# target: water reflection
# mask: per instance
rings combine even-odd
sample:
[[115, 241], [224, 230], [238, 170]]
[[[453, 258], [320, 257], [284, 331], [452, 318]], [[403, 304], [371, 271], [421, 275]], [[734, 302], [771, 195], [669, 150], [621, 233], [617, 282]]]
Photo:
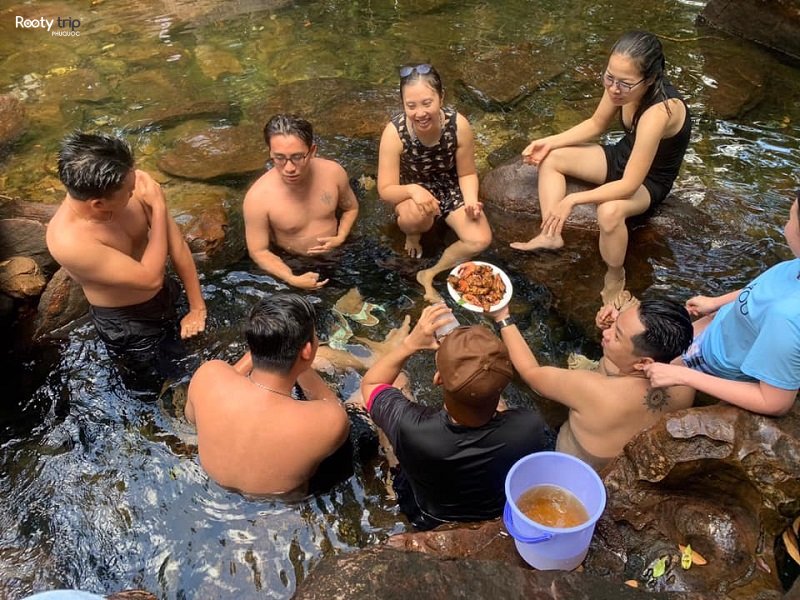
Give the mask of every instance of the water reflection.
[[[629, 276], [639, 289], [683, 299], [697, 292], [716, 294], [735, 288], [786, 255], [780, 238], [789, 196], [800, 175], [800, 110], [795, 103], [800, 87], [797, 71], [747, 44], [694, 28], [694, 18], [705, 3], [686, 0], [647, 0], [634, 11], [615, 2], [397, 0], [389, 3], [344, 1], [300, 2], [241, 0], [226, 3], [166, 0], [156, 3], [63, 0], [25, 4], [0, 0], [0, 88], [25, 100], [28, 130], [4, 161], [0, 191], [41, 202], [59, 202], [64, 193], [54, 171], [57, 142], [70, 128], [99, 128], [129, 135], [141, 166], [158, 175], [171, 199], [181, 181], [160, 171], [159, 160], [186, 138], [242, 125], [260, 129], [265, 103], [286, 101], [319, 126], [321, 154], [338, 158], [353, 177], [374, 176], [382, 112], [364, 113], [375, 104], [393, 98], [397, 65], [418, 59], [435, 63], [450, 86], [446, 96], [474, 123], [481, 169], [515, 154], [533, 137], [559, 131], [583, 118], [599, 96], [597, 81], [609, 45], [624, 29], [644, 27], [662, 34], [675, 86], [685, 91], [698, 124], [676, 189], [678, 200], [703, 210], [725, 234], [674, 239], [652, 231], [634, 232]], [[99, 592], [142, 586], [166, 598], [286, 598], [321, 556], [372, 544], [407, 527], [384, 487], [385, 464], [373, 460], [327, 493], [290, 504], [244, 498], [221, 488], [204, 476], [175, 399], [186, 379], [168, 383], [168, 394], [132, 395], [88, 324], [28, 356], [24, 350], [14, 356], [12, 393], [0, 416], [0, 596], [14, 598], [45, 587], [72, 586]], [[545, 361], [562, 364], [570, 351], [599, 355], [593, 322], [598, 275], [593, 234], [577, 233], [575, 245], [554, 256], [521, 256], [496, 245], [484, 256], [510, 272], [516, 293], [512, 307], [530, 344]], [[408, 313], [418, 316], [422, 298], [412, 278], [418, 267], [393, 252], [403, 241], [372, 190], [363, 195], [361, 219], [340, 260], [321, 265], [332, 283], [310, 296], [323, 315], [356, 282], [365, 298], [386, 308], [376, 328], [354, 327], [354, 334], [379, 340]], [[232, 260], [200, 264], [201, 281], [209, 310], [209, 333], [188, 344], [187, 373], [207, 358], [235, 359], [244, 351], [238, 325], [253, 301], [284, 286], [233, 253]], [[523, 53], [518, 68], [544, 67], [551, 74], [500, 109], [469, 92], [504, 55], [501, 49]], [[13, 28], [12, 15], [80, 17], [81, 37], [69, 40]], [[238, 171], [216, 187], [194, 182], [198, 195], [214, 197], [221, 186], [229, 202], [239, 204], [250, 179]], [[423, 402], [433, 402], [430, 361], [415, 358], [408, 362], [415, 389]], [[552, 424], [564, 418], [564, 408], [532, 398], [525, 388], [511, 386], [511, 405], [538, 404]], [[734, 76], [719, 65], [730, 63], [743, 73], [738, 85], [753, 96], [715, 97]], [[357, 388], [359, 378], [352, 373], [331, 378], [344, 397]], [[752, 90], [745, 85], [748, 61], [764, 74]], [[476, 315], [458, 313], [464, 323], [479, 322]]]

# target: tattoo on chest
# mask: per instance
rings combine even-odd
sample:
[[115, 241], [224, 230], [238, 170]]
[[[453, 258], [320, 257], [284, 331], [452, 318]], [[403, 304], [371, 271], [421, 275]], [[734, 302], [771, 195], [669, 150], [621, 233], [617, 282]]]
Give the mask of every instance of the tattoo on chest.
[[333, 200], [332, 195], [328, 192], [323, 192], [322, 197], [321, 195], [321, 200], [325, 206], [329, 206], [332, 204]]
[[670, 398], [666, 389], [662, 388], [649, 388], [645, 395], [644, 402], [648, 409], [649, 410], [654, 412], [663, 410], [668, 405]]

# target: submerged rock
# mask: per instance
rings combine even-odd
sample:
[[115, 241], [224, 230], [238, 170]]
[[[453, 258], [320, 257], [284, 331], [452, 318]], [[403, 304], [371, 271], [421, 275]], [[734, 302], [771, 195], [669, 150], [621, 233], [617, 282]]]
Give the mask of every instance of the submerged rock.
[[711, 116], [721, 119], [736, 119], [759, 105], [765, 97], [765, 74], [763, 62], [753, 60], [753, 51], [729, 40], [714, 39], [713, 41], [699, 41], [700, 48], [704, 58], [704, 66], [706, 77], [704, 81], [709, 82], [704, 89], [706, 98], [703, 104]]
[[196, 46], [194, 53], [201, 70], [206, 76], [215, 81], [223, 74], [241, 74], [243, 69], [236, 56], [229, 52], [207, 44]]
[[800, 58], [800, 0], [772, 0], [768, 3], [763, 0], [709, 0], [698, 19], [716, 28], [737, 36], [756, 42], [771, 49], [795, 58]]
[[157, 162], [159, 168], [168, 174], [179, 177], [204, 181], [227, 178], [244, 178], [251, 177], [263, 171], [268, 155], [260, 128], [250, 124], [231, 127], [211, 128], [178, 140], [171, 149], [165, 152]]
[[565, 72], [563, 58], [554, 56], [542, 56], [548, 53], [548, 49], [526, 42], [518, 44], [509, 46], [494, 46], [490, 48], [473, 51], [471, 56], [461, 64], [467, 66], [458, 81], [476, 104], [489, 111], [505, 111], [511, 109], [524, 100], [539, 87]]
[[2, 156], [11, 144], [17, 140], [25, 130], [26, 126], [25, 109], [18, 99], [10, 95], [2, 95], [0, 98], [0, 156]]
[[344, 78], [325, 78], [297, 81], [271, 89], [266, 100], [248, 111], [255, 122], [263, 125], [273, 114], [285, 112], [289, 106], [292, 112], [301, 115], [312, 123], [316, 134], [324, 137], [335, 136], [345, 136], [349, 138], [360, 138], [377, 139], [391, 116], [401, 110], [398, 89], [394, 86], [380, 86]]

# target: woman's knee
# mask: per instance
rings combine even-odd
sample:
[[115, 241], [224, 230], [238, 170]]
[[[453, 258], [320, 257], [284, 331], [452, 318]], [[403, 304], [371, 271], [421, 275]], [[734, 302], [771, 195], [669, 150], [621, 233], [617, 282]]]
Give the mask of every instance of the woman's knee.
[[492, 233], [488, 225], [484, 228], [481, 228], [477, 231], [471, 232], [467, 235], [460, 237], [460, 241], [465, 244], [472, 253], [477, 254], [487, 249], [490, 245], [492, 241]]
[[422, 233], [428, 231], [431, 227], [433, 223], [433, 217], [428, 215], [421, 215], [417, 210], [408, 210], [410, 209], [399, 204], [396, 210], [398, 227], [405, 233]]
[[625, 219], [625, 212], [618, 206], [616, 202], [607, 202], [598, 206], [597, 213], [598, 224], [601, 232], [610, 233], [617, 229], [620, 225], [624, 225]]

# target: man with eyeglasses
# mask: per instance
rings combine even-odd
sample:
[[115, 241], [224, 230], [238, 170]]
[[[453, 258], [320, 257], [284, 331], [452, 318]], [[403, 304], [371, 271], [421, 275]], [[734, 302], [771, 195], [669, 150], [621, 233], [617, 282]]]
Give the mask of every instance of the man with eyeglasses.
[[314, 256], [328, 253], [344, 244], [358, 216], [358, 203], [345, 170], [336, 162], [316, 156], [312, 125], [308, 121], [293, 115], [279, 114], [272, 117], [264, 127], [264, 138], [270, 153], [273, 168], [259, 178], [246, 194], [243, 207], [247, 247], [250, 256], [258, 266], [271, 275], [295, 287], [303, 289], [319, 289], [329, 281], [316, 272], [297, 274], [276, 254], [269, 249], [272, 243], [290, 253], [303, 256]]

